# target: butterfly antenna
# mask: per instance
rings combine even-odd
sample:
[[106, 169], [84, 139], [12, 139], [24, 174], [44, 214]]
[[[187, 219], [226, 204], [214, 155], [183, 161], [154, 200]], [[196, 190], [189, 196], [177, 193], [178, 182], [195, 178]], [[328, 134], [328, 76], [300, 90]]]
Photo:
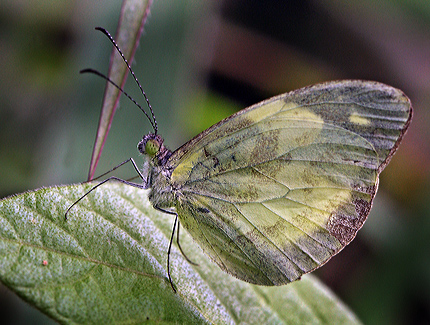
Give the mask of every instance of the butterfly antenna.
[[[138, 107], [143, 111], [150, 121], [151, 124], [154, 130], [154, 131], [156, 135], [158, 131], [158, 127], [154, 112], [146, 95], [146, 94], [143, 89], [136, 76], [124, 55], [114, 39], [107, 30], [101, 27], [96, 27], [95, 29], [100, 31], [106, 35], [114, 46], [118, 52], [121, 56], [123, 60], [126, 64], [128, 68], [136, 83], [140, 89], [147, 103], [147, 105], [150, 111], [152, 116], [152, 120], [150, 119], [148, 115], [139, 104]], [[112, 82], [112, 81], [105, 77], [106, 76], [100, 75], [109, 81], [118, 88], [125, 94], [126, 94], [123, 90]], [[135, 104], [137, 104], [131, 97], [127, 95]], [[101, 74], [97, 73], [95, 73], [99, 75]], [[91, 69], [86, 69], [89, 70]]]
[[82, 73], [92, 73], [101, 77], [110, 83], [118, 89], [128, 98], [137, 106], [139, 107], [146, 116], [150, 122], [155, 132], [156, 135], [157, 133], [157, 126], [155, 121], [155, 126], [154, 124], [147, 112], [141, 107], [139, 103], [138, 103], [126, 92], [119, 86], [114, 82], [106, 76], [96, 70], [88, 68], [89, 69], [84, 69], [79, 72]]

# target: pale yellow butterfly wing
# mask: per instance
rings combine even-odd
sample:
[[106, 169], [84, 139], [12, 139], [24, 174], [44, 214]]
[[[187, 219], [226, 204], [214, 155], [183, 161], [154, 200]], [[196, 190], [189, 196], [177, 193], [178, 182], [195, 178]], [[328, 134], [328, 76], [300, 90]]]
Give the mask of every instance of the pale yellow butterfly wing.
[[410, 122], [412, 111], [409, 99], [399, 90], [379, 83], [356, 81], [342, 81], [320, 84], [275, 97], [241, 111], [208, 129], [174, 152], [166, 164], [171, 171], [171, 183], [178, 193], [175, 205], [181, 223], [205, 252], [225, 271], [247, 282], [268, 285], [281, 285], [297, 279], [302, 275], [322, 265], [352, 240], [367, 218], [378, 186], [378, 176], [394, 153]]

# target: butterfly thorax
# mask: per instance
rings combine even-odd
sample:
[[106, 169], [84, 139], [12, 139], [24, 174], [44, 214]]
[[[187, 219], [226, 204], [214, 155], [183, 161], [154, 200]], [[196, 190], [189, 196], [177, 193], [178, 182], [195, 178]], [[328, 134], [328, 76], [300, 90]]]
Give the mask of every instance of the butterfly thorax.
[[176, 192], [172, 185], [170, 180], [171, 176], [171, 171], [168, 167], [167, 161], [172, 154], [172, 152], [163, 145], [164, 139], [160, 136], [152, 133], [143, 137], [143, 139], [138, 143], [138, 151], [145, 155], [149, 164], [147, 172], [146, 186], [151, 189], [149, 196], [150, 201], [154, 207], [163, 208], [169, 208], [174, 207]]

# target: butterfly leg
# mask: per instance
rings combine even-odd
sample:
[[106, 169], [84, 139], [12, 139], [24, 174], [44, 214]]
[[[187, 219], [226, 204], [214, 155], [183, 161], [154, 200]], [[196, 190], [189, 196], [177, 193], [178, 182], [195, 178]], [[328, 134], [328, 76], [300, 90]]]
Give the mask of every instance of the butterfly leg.
[[168, 250], [167, 255], [167, 271], [170, 284], [174, 292], [176, 293], [176, 290], [173, 284], [170, 273], [170, 254], [173, 240], [175, 231], [176, 225], [178, 221], [178, 216], [176, 213], [176, 215], [172, 232], [171, 238], [170, 238]]
[[179, 236], [180, 222], [179, 222], [177, 213], [154, 206], [154, 208], [164, 213], [175, 215], [175, 219], [170, 239], [169, 244], [167, 255], [167, 270], [169, 281], [174, 292], [176, 293], [176, 289], [175, 289], [171, 278], [170, 271], [170, 254], [174, 236], [176, 228], [176, 224], [178, 226], [177, 231], [177, 243], [180, 251], [187, 261], [190, 264], [198, 266], [198, 264], [190, 260], [185, 254], [180, 245], [179, 240]]
[[78, 203], [95, 189], [109, 181], [114, 180], [118, 181], [127, 185], [128, 185], [142, 189], [146, 189], [146, 186], [127, 181], [114, 176], [113, 176], [104, 180], [98, 184], [93, 187], [87, 192], [77, 200], [70, 206], [68, 208], [65, 213], [65, 218], [67, 221], [67, 216], [70, 210]]
[[133, 158], [129, 158], [106, 172], [91, 180], [96, 180], [112, 172], [122, 166], [129, 162], [132, 164], [137, 174], [137, 176], [143, 180], [145, 179], [144, 175], [142, 173], [138, 168]]
[[187, 257], [182, 248], [180, 244], [179, 239], [180, 222], [178, 221], [177, 238], [177, 244], [178, 246], [180, 251], [184, 257], [187, 261], [189, 263], [193, 265], [198, 266], [198, 264], [192, 261]]
[[168, 214], [175, 215], [175, 218], [173, 227], [172, 232], [169, 243], [167, 255], [167, 268], [168, 278], [171, 286], [174, 292], [176, 293], [176, 290], [173, 284], [170, 273], [170, 254], [174, 236], [176, 228], [177, 223], [179, 223], [177, 213], [155, 206], [154, 207], [155, 209]]

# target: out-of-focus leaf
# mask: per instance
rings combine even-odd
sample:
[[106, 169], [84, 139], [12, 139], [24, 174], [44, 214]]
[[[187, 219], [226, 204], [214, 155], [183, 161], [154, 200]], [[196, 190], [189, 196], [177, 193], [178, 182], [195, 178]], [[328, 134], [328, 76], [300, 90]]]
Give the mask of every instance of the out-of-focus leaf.
[[[129, 63], [131, 64], [142, 32], [152, 4], [152, 0], [124, 0], [122, 6], [115, 39]], [[106, 83], [106, 85], [96, 138], [94, 145], [89, 171], [88, 180], [92, 179], [112, 122], [113, 117], [119, 102], [120, 91], [110, 83]], [[113, 46], [111, 56], [108, 77], [114, 82], [122, 88], [127, 78], [128, 74], [127, 67]]]

